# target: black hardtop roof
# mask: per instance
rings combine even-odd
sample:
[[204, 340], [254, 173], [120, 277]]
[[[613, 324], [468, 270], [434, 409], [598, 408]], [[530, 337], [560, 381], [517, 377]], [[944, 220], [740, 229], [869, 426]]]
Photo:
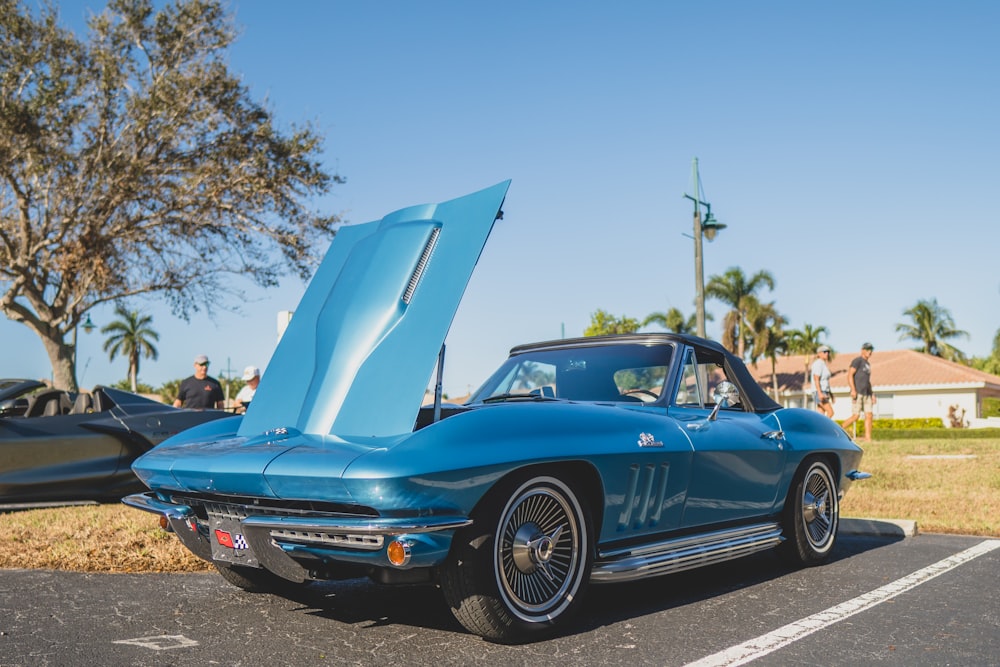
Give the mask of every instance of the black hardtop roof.
[[704, 348], [737, 359], [728, 350], [715, 341], [688, 334], [668, 333], [631, 333], [561, 339], [519, 345], [514, 347], [510, 351], [511, 356], [529, 350], [554, 347], [573, 347], [616, 344], [652, 344], [668, 342], [678, 342], [698, 348]]

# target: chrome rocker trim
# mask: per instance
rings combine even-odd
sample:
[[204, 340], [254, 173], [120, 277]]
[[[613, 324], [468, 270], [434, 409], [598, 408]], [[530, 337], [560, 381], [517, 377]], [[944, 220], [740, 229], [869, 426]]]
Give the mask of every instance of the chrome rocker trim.
[[594, 564], [591, 576], [592, 583], [605, 583], [630, 581], [688, 570], [737, 558], [778, 546], [783, 540], [780, 524], [775, 523], [766, 523], [667, 540], [654, 544], [600, 552]]

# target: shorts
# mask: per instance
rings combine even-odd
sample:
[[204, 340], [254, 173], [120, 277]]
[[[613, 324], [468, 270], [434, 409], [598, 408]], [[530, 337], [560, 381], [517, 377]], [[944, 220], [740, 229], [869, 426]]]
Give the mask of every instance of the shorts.
[[870, 394], [865, 395], [859, 394], [854, 398], [852, 398], [852, 415], [857, 415], [863, 413], [873, 413], [873, 396]]
[[822, 391], [820, 392], [814, 392], [814, 399], [817, 404], [825, 404], [831, 402], [832, 397], [832, 393], [828, 391]]

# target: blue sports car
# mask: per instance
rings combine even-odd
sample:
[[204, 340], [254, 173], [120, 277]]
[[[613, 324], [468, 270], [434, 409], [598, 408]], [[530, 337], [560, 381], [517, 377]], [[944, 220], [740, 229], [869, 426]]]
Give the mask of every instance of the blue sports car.
[[740, 360], [716, 343], [686, 335], [644, 334], [563, 340], [517, 347], [465, 405], [420, 405], [428, 379], [443, 358], [443, 342], [466, 284], [501, 208], [509, 182], [448, 202], [404, 209], [375, 222], [343, 228], [337, 235], [297, 309], [245, 416], [215, 421], [180, 434], [137, 459], [132, 469], [152, 491], [125, 498], [128, 505], [157, 514], [191, 551], [214, 564], [227, 580], [245, 590], [275, 590], [316, 580], [368, 576], [384, 584], [436, 582], [461, 625], [493, 642], [520, 642], [541, 637], [572, 617], [589, 585], [627, 581], [682, 571], [777, 547], [802, 566], [820, 563], [829, 556], [837, 538], [840, 500], [859, 473], [861, 451], [834, 422], [814, 411], [781, 408], [756, 384]]

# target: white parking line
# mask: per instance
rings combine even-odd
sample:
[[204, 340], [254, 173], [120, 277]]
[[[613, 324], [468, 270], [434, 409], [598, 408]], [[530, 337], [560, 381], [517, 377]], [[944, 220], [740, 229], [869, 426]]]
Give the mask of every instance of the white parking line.
[[817, 631], [888, 600], [982, 555], [1000, 548], [1000, 540], [987, 540], [968, 549], [858, 597], [782, 627], [772, 632], [688, 664], [686, 667], [726, 667], [743, 665], [769, 654]]

